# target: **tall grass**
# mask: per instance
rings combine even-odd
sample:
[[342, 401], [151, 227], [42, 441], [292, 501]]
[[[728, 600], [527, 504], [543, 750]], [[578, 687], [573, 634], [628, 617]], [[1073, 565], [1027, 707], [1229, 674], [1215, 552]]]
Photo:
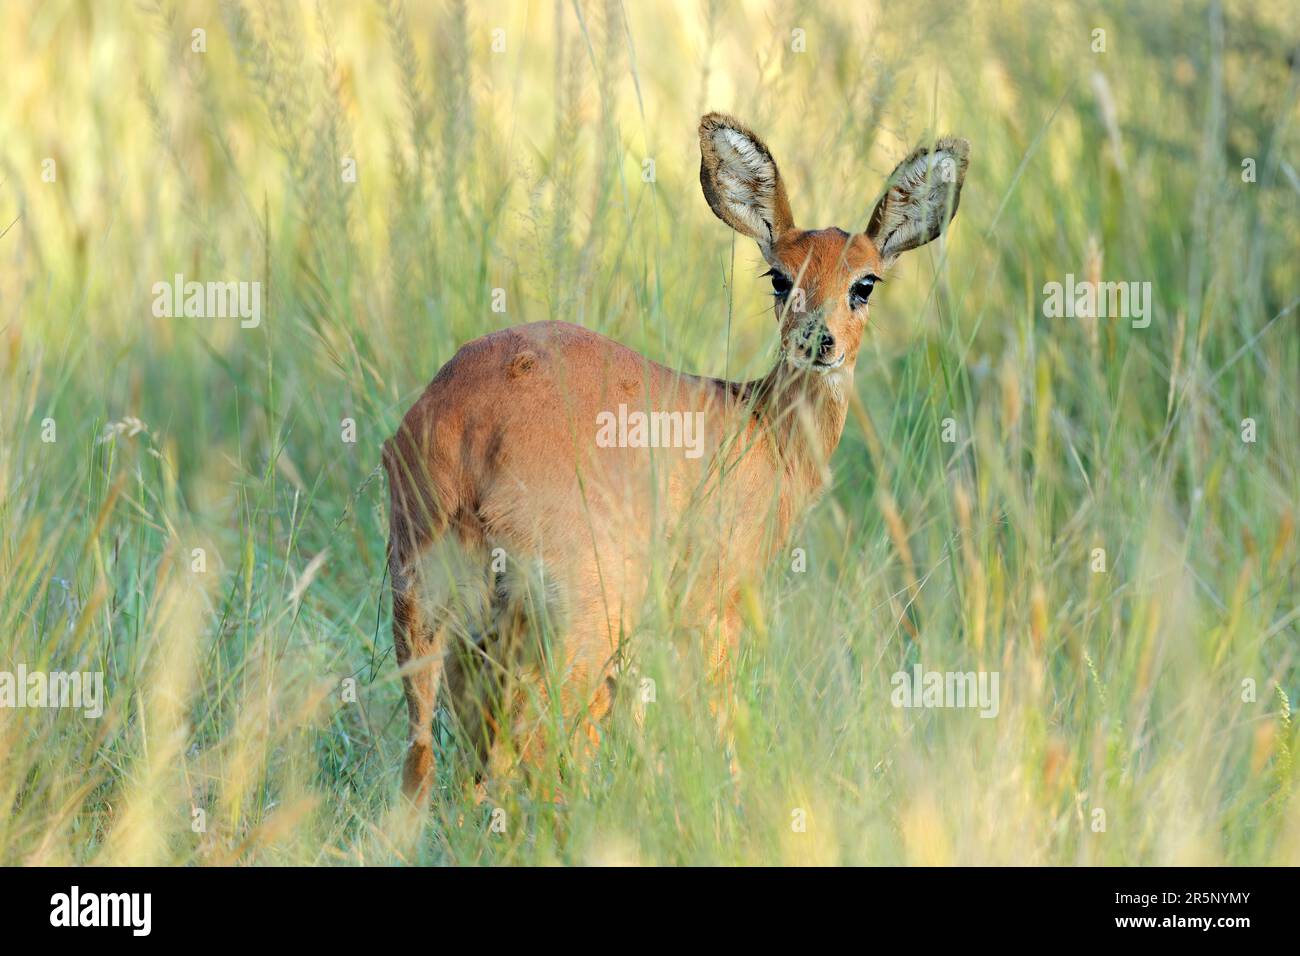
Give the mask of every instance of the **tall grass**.
[[[0, 147], [0, 668], [103, 671], [106, 713], [0, 708], [0, 863], [1300, 863], [1294, 702], [1300, 683], [1296, 509], [1300, 496], [1296, 22], [1286, 11], [1240, 2], [954, 5], [931, 0], [844, 5], [760, 4], [173, 3], [92, 5], [46, 0], [6, 9]], [[862, 228], [891, 166], [926, 133], [959, 132], [975, 144], [961, 210], [949, 238], [906, 261], [877, 296], [832, 490], [794, 537], [807, 570], [784, 558], [748, 603], [730, 754], [704, 699], [702, 671], [669, 594], [646, 614], [633, 653], [656, 693], [641, 715], [616, 712], [593, 761], [573, 774], [491, 781], [482, 800], [443, 763], [440, 790], [422, 832], [404, 833], [392, 813], [406, 729], [383, 589], [387, 498], [377, 450], [421, 388], [461, 344], [495, 328], [547, 318], [574, 320], [689, 372], [745, 377], [771, 363], [775, 336], [756, 249], [733, 239], [700, 197], [695, 123], [702, 108], [726, 108], [763, 133], [782, 166], [799, 223]], [[1152, 283], [1152, 324], [1044, 318], [1041, 288], [1066, 276]], [[1000, 714], [890, 707], [890, 675], [919, 663], [926, 669], [1000, 672]], [[152, 316], [152, 284], [185, 278], [263, 282], [263, 323]]]

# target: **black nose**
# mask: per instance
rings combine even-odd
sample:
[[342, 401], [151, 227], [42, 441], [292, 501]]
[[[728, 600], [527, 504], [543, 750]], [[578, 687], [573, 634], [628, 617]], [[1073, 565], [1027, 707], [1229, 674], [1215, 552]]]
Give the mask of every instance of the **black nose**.
[[815, 358], [820, 362], [828, 362], [834, 359], [835, 342], [829, 331], [823, 330], [820, 335]]

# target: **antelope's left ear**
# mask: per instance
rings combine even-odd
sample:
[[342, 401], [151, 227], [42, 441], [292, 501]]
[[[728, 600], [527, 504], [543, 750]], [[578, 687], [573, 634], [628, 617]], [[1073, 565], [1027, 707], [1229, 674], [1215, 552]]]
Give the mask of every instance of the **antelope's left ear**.
[[887, 265], [903, 252], [920, 246], [936, 238], [955, 215], [969, 159], [970, 143], [962, 138], [946, 137], [939, 140], [933, 148], [919, 147], [898, 165], [890, 177], [884, 194], [875, 208], [866, 231]]
[[784, 185], [772, 154], [759, 137], [733, 117], [719, 113], [710, 113], [701, 118], [699, 130], [701, 153], [701, 185], [707, 201], [717, 216], [737, 231], [756, 240], [766, 254], [782, 235], [794, 226]]

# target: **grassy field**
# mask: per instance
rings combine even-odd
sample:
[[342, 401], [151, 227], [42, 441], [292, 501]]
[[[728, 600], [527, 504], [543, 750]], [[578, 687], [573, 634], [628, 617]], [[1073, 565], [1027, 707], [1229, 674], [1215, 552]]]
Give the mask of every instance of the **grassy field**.
[[[104, 711], [0, 706], [0, 864], [767, 863], [1300, 864], [1300, 739], [1292, 709], [1300, 683], [1300, 297], [1300, 22], [1287, 4], [1217, 3], [622, 3], [83, 2], [6, 3], [0, 74], [0, 670], [103, 672]], [[546, 318], [580, 322], [675, 368], [733, 378], [761, 375], [774, 358], [775, 326], [759, 251], [718, 222], [700, 195], [697, 118], [711, 108], [741, 116], [774, 150], [800, 224], [863, 229], [886, 174], [923, 137], [954, 131], [974, 144], [960, 212], [947, 239], [910, 255], [877, 293], [832, 486], [747, 608], [730, 754], [705, 701], [700, 663], [665, 636], [682, 631], [670, 594], [648, 612], [631, 653], [657, 689], [641, 720], [616, 712], [593, 761], [561, 778], [492, 780], [484, 801], [447, 770], [421, 833], [404, 832], [394, 811], [406, 730], [384, 579], [387, 493], [378, 451], [413, 399], [458, 346], [491, 330]], [[891, 675], [923, 669], [999, 673], [999, 713], [891, 707]], [[1150, 322], [1046, 316], [1044, 285], [1068, 279], [1150, 283]], [[260, 281], [260, 321], [156, 315], [154, 283]]]

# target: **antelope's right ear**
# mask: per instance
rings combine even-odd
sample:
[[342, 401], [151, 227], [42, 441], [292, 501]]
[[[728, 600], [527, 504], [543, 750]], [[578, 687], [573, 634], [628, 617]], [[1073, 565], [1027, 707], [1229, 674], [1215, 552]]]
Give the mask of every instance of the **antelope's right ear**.
[[901, 253], [929, 242], [940, 234], [956, 213], [969, 160], [970, 144], [966, 139], [947, 137], [939, 140], [932, 148], [920, 147], [900, 163], [891, 175], [883, 195], [873, 213], [866, 232], [888, 266]]
[[754, 239], [766, 252], [793, 223], [789, 204], [777, 166], [768, 148], [755, 134], [732, 117], [719, 113], [710, 113], [702, 117], [699, 130], [701, 151], [701, 183], [706, 200], [717, 216], [737, 231]]

